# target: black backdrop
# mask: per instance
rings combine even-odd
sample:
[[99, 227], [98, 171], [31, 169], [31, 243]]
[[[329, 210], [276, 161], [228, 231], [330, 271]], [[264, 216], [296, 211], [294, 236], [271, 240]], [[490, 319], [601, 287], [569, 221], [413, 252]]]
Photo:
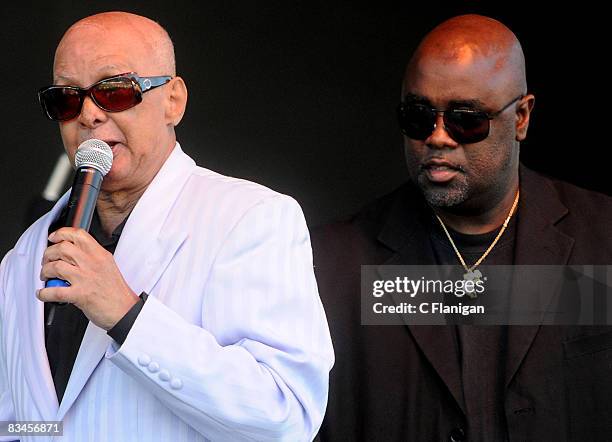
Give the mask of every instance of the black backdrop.
[[6, 253], [23, 230], [27, 205], [42, 190], [62, 147], [56, 124], [44, 119], [36, 101], [35, 90], [50, 82], [53, 51], [64, 30], [77, 19], [95, 12], [122, 9], [151, 17], [167, 28], [175, 43], [178, 73], [186, 79], [190, 94], [186, 116], [178, 130], [179, 142], [199, 164], [222, 173], [254, 180], [296, 198], [301, 204], [311, 227], [355, 210], [368, 201], [387, 192], [406, 179], [401, 140], [394, 117], [404, 65], [419, 38], [441, 20], [458, 13], [477, 12], [488, 14], [510, 25], [522, 42], [526, 55], [530, 91], [536, 94], [536, 107], [527, 142], [522, 147], [523, 160], [533, 168], [595, 190], [611, 194], [606, 113], [607, 76], [604, 69], [608, 39], [598, 13], [585, 2], [537, 11], [537, 2], [513, 2], [503, 6], [474, 1], [454, 2], [446, 5], [431, 1], [394, 3], [377, 2], [261, 1], [148, 1], [67, 2], [59, 1], [36, 4], [17, 2], [2, 6], [1, 48], [6, 52], [1, 68], [3, 84], [1, 97], [0, 198], [3, 208], [0, 214], [0, 254]]

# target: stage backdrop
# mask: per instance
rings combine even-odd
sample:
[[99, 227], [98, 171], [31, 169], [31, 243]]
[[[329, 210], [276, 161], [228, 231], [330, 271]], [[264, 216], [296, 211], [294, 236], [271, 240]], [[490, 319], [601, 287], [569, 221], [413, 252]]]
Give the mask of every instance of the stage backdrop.
[[202, 165], [225, 174], [251, 179], [295, 197], [301, 204], [311, 227], [354, 211], [376, 197], [389, 191], [406, 179], [401, 140], [393, 111], [400, 97], [400, 87], [404, 66], [419, 37], [441, 20], [457, 13], [482, 12], [506, 22], [518, 35], [526, 52], [529, 88], [537, 98], [528, 140], [523, 146], [523, 160], [533, 168], [601, 192], [611, 193], [609, 154], [609, 124], [606, 120], [607, 77], [602, 67], [607, 50], [595, 6], [578, 1], [571, 7], [534, 12], [534, 2], [515, 2], [502, 7], [469, 0], [444, 7], [437, 2], [406, 1], [401, 4], [380, 2], [292, 1], [238, 1], [216, 0], [185, 2], [175, 0], [142, 2], [122, 1], [86, 2], [3, 3], [2, 10], [3, 25], [0, 29], [4, 58], [0, 66], [2, 72], [0, 174], [0, 254], [5, 254], [25, 228], [29, 203], [40, 193], [62, 148], [57, 125], [44, 119], [36, 99], [37, 88], [50, 83], [54, 49], [64, 30], [77, 19], [95, 12], [121, 9], [149, 16], [167, 28], [175, 43], [179, 75], [184, 77], [190, 92], [187, 112], [177, 134], [185, 150]]

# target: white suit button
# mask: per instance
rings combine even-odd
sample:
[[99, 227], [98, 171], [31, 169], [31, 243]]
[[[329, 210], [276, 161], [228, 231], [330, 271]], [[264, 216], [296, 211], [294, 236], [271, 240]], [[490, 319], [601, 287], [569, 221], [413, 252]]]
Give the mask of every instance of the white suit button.
[[159, 364], [156, 362], [150, 362], [147, 367], [149, 371], [149, 372], [154, 373], [158, 372], [160, 368]]
[[138, 363], [142, 366], [147, 366], [151, 361], [150, 355], [144, 354], [138, 357]]
[[169, 381], [171, 378], [169, 371], [165, 369], [164, 369], [160, 371], [158, 377], [163, 381]]
[[170, 383], [171, 388], [177, 390], [181, 389], [183, 385], [182, 381], [178, 378], [173, 378]]

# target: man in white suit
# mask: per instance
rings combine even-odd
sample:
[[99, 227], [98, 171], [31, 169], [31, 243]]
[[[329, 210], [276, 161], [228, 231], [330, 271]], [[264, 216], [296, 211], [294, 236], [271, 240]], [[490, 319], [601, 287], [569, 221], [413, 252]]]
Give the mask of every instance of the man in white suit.
[[[61, 226], [67, 195], [27, 230], [3, 260], [0, 271], [0, 422], [63, 421], [63, 437], [51, 436], [47, 440], [82, 441], [158, 441], [311, 440], [320, 426], [327, 402], [328, 376], [334, 356], [314, 277], [309, 236], [300, 206], [292, 199], [250, 182], [223, 176], [195, 165], [176, 142], [174, 127], [181, 121], [188, 97], [184, 81], [175, 74], [173, 46], [166, 32], [155, 22], [136, 15], [113, 12], [88, 17], [74, 24], [64, 35], [56, 51], [53, 71], [55, 86], [41, 92], [41, 101], [49, 118], [57, 120], [66, 151], [72, 160], [78, 145], [89, 138], [103, 139], [113, 148], [113, 166], [103, 183], [91, 232]], [[62, 302], [51, 326], [44, 326], [49, 309], [42, 302]], [[70, 287], [44, 288], [44, 281], [55, 277], [70, 282]], [[30, 435], [4, 436], [0, 440], [44, 440]]]

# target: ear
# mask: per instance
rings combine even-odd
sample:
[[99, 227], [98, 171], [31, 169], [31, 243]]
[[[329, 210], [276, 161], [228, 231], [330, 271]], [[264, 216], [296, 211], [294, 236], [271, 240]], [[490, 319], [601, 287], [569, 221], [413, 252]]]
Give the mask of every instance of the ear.
[[188, 95], [186, 85], [182, 78], [177, 76], [170, 81], [166, 86], [167, 87], [165, 112], [166, 122], [173, 126], [177, 126], [180, 122], [184, 114], [186, 107]]
[[517, 108], [516, 115], [516, 141], [523, 141], [526, 137], [530, 119], [530, 115], [535, 103], [535, 97], [531, 94], [527, 94], [520, 100]]

